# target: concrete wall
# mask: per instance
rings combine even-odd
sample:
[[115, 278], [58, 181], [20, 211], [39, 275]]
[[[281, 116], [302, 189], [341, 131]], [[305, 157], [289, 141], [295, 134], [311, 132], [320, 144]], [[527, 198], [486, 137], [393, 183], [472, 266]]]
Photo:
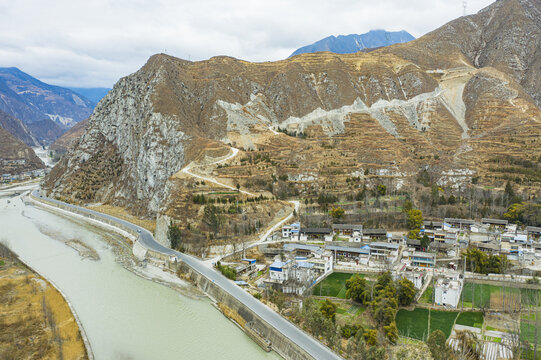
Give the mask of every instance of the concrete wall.
[[225, 315], [234, 321], [257, 343], [264, 348], [266, 344], [270, 341], [270, 347], [285, 359], [299, 360], [308, 359], [313, 359], [309, 354], [266, 322], [235, 298], [215, 284], [185, 264], [180, 262], [179, 268], [196, 286], [208, 295], [213, 300], [214, 300]]

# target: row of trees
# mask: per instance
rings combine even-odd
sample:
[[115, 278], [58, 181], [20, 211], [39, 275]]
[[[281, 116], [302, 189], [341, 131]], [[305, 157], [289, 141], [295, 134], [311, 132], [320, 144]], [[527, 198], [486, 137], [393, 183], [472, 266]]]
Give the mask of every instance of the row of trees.
[[377, 281], [373, 284], [369, 284], [367, 280], [356, 275], [346, 281], [346, 297], [369, 307], [374, 319], [389, 341], [395, 343], [398, 338], [398, 332], [395, 320], [396, 315], [399, 305], [406, 306], [410, 305], [414, 300], [416, 291], [412, 282], [404, 278], [394, 282], [390, 272], [385, 272], [378, 276]]
[[470, 271], [483, 274], [487, 274], [491, 273], [496, 274], [503, 274], [509, 266], [509, 261], [505, 255], [490, 255], [476, 248], [468, 248], [465, 252], [463, 256], [465, 257], [466, 265], [466, 269]]

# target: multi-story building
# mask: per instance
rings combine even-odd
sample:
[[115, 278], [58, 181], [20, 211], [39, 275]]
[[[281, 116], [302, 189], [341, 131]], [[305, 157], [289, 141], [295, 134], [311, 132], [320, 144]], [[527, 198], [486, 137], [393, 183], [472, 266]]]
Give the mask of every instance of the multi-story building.
[[409, 257], [412, 266], [421, 267], [427, 267], [431, 268], [435, 267], [436, 261], [436, 254], [432, 253], [422, 252], [413, 252]]
[[453, 278], [441, 278], [437, 280], [435, 287], [435, 303], [438, 305], [451, 307], [456, 308], [460, 299], [461, 294], [463, 286], [463, 280], [457, 277]]

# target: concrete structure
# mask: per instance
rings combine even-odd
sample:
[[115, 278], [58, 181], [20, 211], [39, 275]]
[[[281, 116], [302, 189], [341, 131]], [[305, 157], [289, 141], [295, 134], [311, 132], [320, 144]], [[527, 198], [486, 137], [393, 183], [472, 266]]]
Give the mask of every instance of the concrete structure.
[[393, 277], [395, 281], [396, 281], [402, 278], [405, 278], [409, 280], [414, 284], [415, 288], [419, 290], [423, 288], [426, 276], [426, 273], [422, 271], [416, 271], [416, 270], [406, 266], [404, 266], [401, 270], [393, 273]]
[[326, 246], [326, 250], [330, 250], [334, 256], [335, 260], [342, 258], [353, 260], [358, 260], [364, 257], [369, 258], [371, 249], [368, 245], [363, 246], [360, 244], [348, 244], [340, 245], [330, 244]]
[[461, 292], [463, 287], [463, 280], [456, 278], [441, 278], [437, 280], [435, 287], [435, 303], [438, 305], [451, 307], [456, 308], [460, 299]]
[[443, 222], [439, 221], [424, 220], [423, 223], [423, 228], [429, 230], [442, 230], [443, 228]]
[[377, 242], [370, 243], [370, 256], [377, 260], [387, 261], [391, 263], [395, 261], [398, 256], [399, 244], [388, 243]]
[[427, 267], [431, 268], [435, 267], [436, 261], [436, 255], [432, 253], [422, 252], [415, 252], [409, 255], [409, 257], [412, 266], [421, 267]]

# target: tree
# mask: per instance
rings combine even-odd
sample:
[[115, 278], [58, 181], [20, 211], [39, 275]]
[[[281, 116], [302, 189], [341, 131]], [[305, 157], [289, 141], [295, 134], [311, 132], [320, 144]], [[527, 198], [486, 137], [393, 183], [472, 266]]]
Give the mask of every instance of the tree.
[[179, 247], [181, 240], [181, 231], [179, 227], [175, 225], [174, 225], [171, 220], [168, 229], [167, 235], [170, 242], [171, 246], [172, 249], [176, 249]]
[[329, 300], [330, 299], [326, 299], [320, 306], [320, 310], [322, 314], [325, 318], [330, 319], [334, 322], [335, 320], [337, 305]]
[[434, 330], [429, 336], [427, 343], [429, 349], [431, 353], [434, 360], [447, 360], [449, 357], [450, 350], [446, 343], [446, 335], [440, 330]]
[[377, 337], [378, 333], [377, 330], [373, 329], [368, 329], [363, 333], [363, 337], [367, 345], [372, 346], [376, 345], [377, 343]]
[[412, 210], [413, 206], [412, 202], [409, 200], [405, 200], [403, 208], [403, 211], [406, 213], [408, 213], [408, 211]]
[[417, 209], [413, 209], [407, 212], [408, 218], [407, 223], [410, 230], [420, 229], [423, 224], [423, 220], [422, 211]]
[[389, 341], [394, 344], [398, 339], [398, 330], [396, 324], [394, 321], [388, 325], [383, 327], [385, 334]]
[[240, 191], [240, 185], [238, 182], [236, 185], [237, 191]]
[[358, 275], [355, 275], [346, 281], [346, 297], [359, 302], [363, 304], [370, 300], [370, 295], [366, 280]]
[[380, 196], [384, 196], [386, 193], [386, 186], [382, 184], [378, 184], [377, 187], [377, 192]]
[[409, 306], [414, 300], [416, 292], [414, 284], [409, 280], [405, 278], [400, 278], [402, 279], [398, 280], [397, 292], [399, 304], [403, 306]]
[[420, 244], [422, 248], [426, 249], [428, 248], [430, 244], [430, 240], [428, 236], [425, 234], [424, 234], [420, 241], [422, 242]]
[[455, 330], [455, 338], [457, 343], [455, 352], [460, 359], [477, 360], [481, 359], [480, 351], [482, 350], [478, 340], [477, 336], [470, 331], [466, 330]]
[[343, 217], [345, 213], [345, 211], [343, 208], [339, 207], [334, 207], [333, 205], [333, 207], [330, 211], [330, 215], [331, 215], [333, 219], [339, 219]]
[[216, 206], [212, 205], [205, 205], [204, 212], [202, 220], [213, 232], [216, 235], [223, 224], [224, 220], [223, 215], [219, 214], [219, 210]]

